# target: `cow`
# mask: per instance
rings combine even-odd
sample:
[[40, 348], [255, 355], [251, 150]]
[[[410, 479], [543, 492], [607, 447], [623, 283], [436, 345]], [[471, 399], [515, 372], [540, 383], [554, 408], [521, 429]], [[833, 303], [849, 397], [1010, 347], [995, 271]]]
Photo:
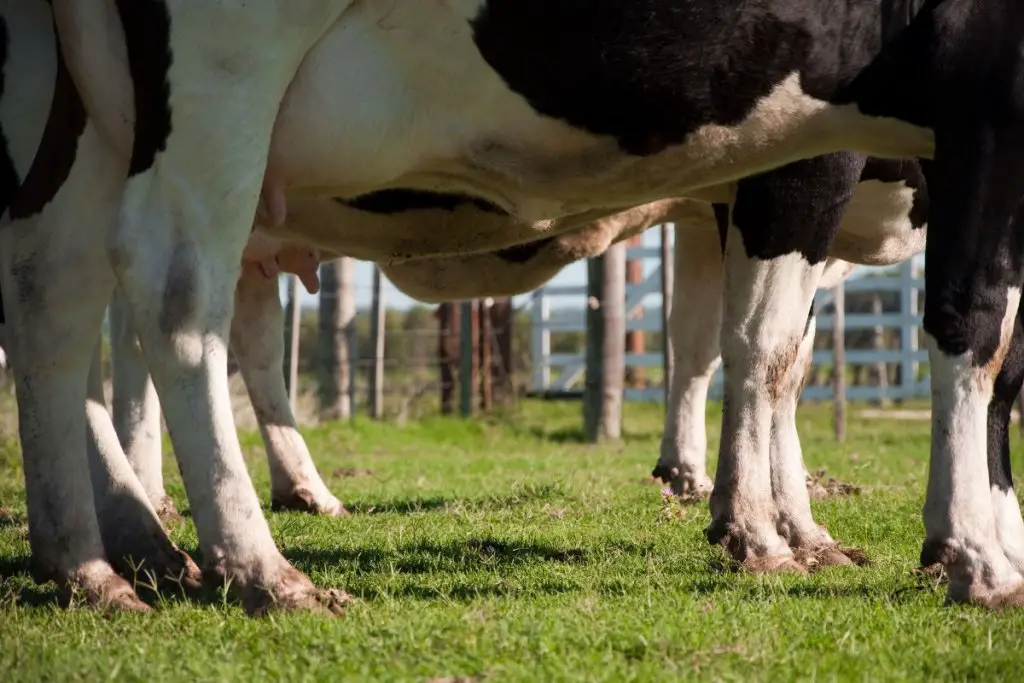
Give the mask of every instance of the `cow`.
[[[706, 496], [712, 488], [705, 471], [704, 400], [718, 354], [715, 337], [706, 331], [720, 320], [722, 236], [727, 226], [720, 220], [726, 207], [682, 198], [656, 201], [599, 220], [576, 232], [493, 252], [454, 257], [426, 258], [381, 266], [402, 292], [423, 301], [514, 295], [541, 285], [567, 264], [603, 253], [610, 244], [637, 235], [657, 223], [675, 223], [678, 300], [688, 302], [673, 313], [672, 332], [678, 366], [656, 476], [663, 478], [684, 500]], [[244, 269], [237, 286], [230, 339], [259, 422], [270, 466], [273, 509], [299, 509], [331, 515], [342, 514], [343, 507], [322, 482], [291, 412], [280, 369], [284, 354], [282, 314], [275, 276], [277, 252], [288, 245], [293, 258], [285, 261], [298, 272], [296, 254], [325, 257], [354, 252], [366, 258], [396, 250], [394, 244], [382, 245], [382, 229], [355, 231], [348, 227], [401, 214], [428, 233], [441, 232], [458, 209], [458, 220], [484, 225], [487, 213], [463, 197], [417, 193], [399, 202], [396, 192], [389, 203], [362, 202], [353, 207], [342, 200], [303, 198], [291, 204], [292, 213], [273, 238], [259, 228], [254, 234], [263, 245], [248, 244], [242, 260], [274, 257], [260, 271]], [[928, 191], [918, 165], [868, 158], [831, 250], [860, 262], [881, 265], [902, 261], [924, 249]], [[163, 492], [159, 408], [134, 332], [128, 324], [125, 299], [115, 295], [111, 307], [114, 378], [114, 420], [123, 449], [159, 514], [172, 513], [174, 505]], [[825, 530], [814, 523], [806, 495], [780, 492], [775, 496], [791, 539], [803, 562], [847, 563], [851, 562]], [[793, 455], [780, 465], [773, 464], [773, 480], [798, 482], [805, 476], [795, 423], [796, 402], [804, 378], [794, 375], [789, 386], [790, 395], [775, 408], [773, 433]], [[830, 287], [850, 273], [852, 263], [831, 258], [818, 286]], [[797, 369], [806, 368], [814, 336], [813, 315], [806, 328]], [[815, 171], [798, 163], [795, 173]], [[831, 197], [812, 197], [808, 201], [834, 201]], [[314, 272], [305, 273], [306, 282], [315, 283]]]
[[[810, 304], [845, 203], [814, 205], [813, 231], [791, 233], [782, 219], [794, 203], [819, 193], [848, 198], [864, 163], [849, 151], [889, 158], [923, 158], [931, 192], [924, 331], [932, 337], [933, 427], [922, 559], [942, 562], [949, 574], [949, 600], [995, 606], [1024, 604], [1024, 564], [1016, 551], [1021, 512], [1003, 491], [991, 490], [986, 460], [988, 406], [1012, 336], [1023, 274], [1016, 217], [1024, 187], [1019, 133], [1024, 101], [1019, 80], [1024, 11], [1009, 0], [869, 0], [829, 4], [783, 0], [451, 0], [441, 3], [262, 0], [241, 6], [229, 0], [52, 0], [59, 51], [49, 31], [25, 27], [47, 2], [5, 2], [9, 41], [5, 75], [29, 72], [54, 84], [51, 113], [43, 130], [14, 106], [4, 112], [6, 212], [10, 221], [0, 235], [0, 283], [15, 338], [10, 349], [17, 383], [33, 554], [40, 575], [80, 585], [91, 598], [128, 607], [138, 600], [103, 559], [103, 541], [81, 481], [89, 461], [80, 410], [91, 354], [54, 341], [94, 334], [116, 279], [125, 293], [179, 458], [204, 557], [214, 572], [227, 577], [251, 613], [271, 608], [337, 608], [339, 596], [319, 590], [283, 558], [273, 542], [241, 457], [225, 383], [226, 341], [241, 254], [260, 201], [272, 224], [282, 223], [292, 200], [308, 194], [358, 198], [402, 188], [463, 194], [507, 214], [520, 229], [447, 234], [455, 255], [507, 247], [570, 231], [597, 218], [664, 197], [681, 197], [729, 203], [722, 341], [726, 399], [709, 539], [724, 542], [734, 559], [767, 568], [786, 568], [794, 554], [776, 527], [770, 467], [771, 409], [783, 393], [799, 354]], [[825, 171], [797, 188], [786, 174], [762, 174], [804, 159]], [[774, 197], [767, 213], [751, 214], [758, 196]], [[438, 236], [413, 233], [429, 249]], [[36, 49], [41, 63], [21, 58]]]

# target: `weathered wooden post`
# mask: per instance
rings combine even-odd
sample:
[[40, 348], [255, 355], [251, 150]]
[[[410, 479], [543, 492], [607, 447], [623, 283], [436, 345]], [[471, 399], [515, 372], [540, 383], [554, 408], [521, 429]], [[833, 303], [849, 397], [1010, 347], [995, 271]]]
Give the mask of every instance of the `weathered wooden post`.
[[588, 260], [588, 286], [586, 364], [584, 396], [584, 432], [589, 442], [621, 438], [625, 343], [625, 244], [620, 243], [610, 247], [601, 257]]
[[459, 383], [460, 393], [460, 414], [465, 417], [472, 414], [472, 397], [474, 388], [473, 375], [473, 369], [475, 357], [474, 339], [472, 319], [473, 315], [473, 302], [468, 300], [460, 303], [460, 347], [459, 351], [460, 363]]
[[384, 363], [386, 328], [384, 297], [382, 289], [382, 275], [379, 266], [375, 265], [373, 270], [372, 293], [371, 326], [372, 345], [374, 349], [369, 378], [369, 390], [368, 403], [369, 411], [371, 419], [381, 419], [383, 412]]
[[835, 439], [840, 442], [844, 441], [846, 432], [846, 401], [845, 328], [845, 289], [844, 284], [841, 280], [834, 289], [834, 309], [832, 333], [833, 348], [834, 378], [834, 429]]
[[494, 377], [493, 384], [494, 400], [499, 403], [507, 403], [514, 398], [514, 388], [513, 384], [514, 372], [514, 359], [512, 346], [514, 330], [514, 313], [510, 297], [495, 300], [491, 307], [491, 321], [497, 353], [497, 360], [494, 364]]
[[356, 353], [353, 333], [355, 316], [354, 260], [350, 258], [340, 258], [325, 264], [321, 267], [322, 281], [320, 296], [319, 327], [319, 349], [320, 363], [319, 382], [319, 400], [321, 414], [327, 419], [349, 419], [352, 413], [353, 363]]
[[661, 316], [662, 334], [662, 353], [663, 385], [665, 408], [668, 409], [671, 387], [671, 377], [673, 370], [673, 361], [670, 328], [670, 314], [673, 303], [674, 269], [674, 253], [669, 242], [673, 224], [661, 224], [660, 229], [661, 290], [662, 298]]
[[491, 300], [487, 298], [478, 301], [479, 339], [479, 369], [478, 373], [480, 385], [480, 409], [486, 413], [492, 409], [493, 395], [492, 397], [493, 381], [492, 336]]
[[289, 367], [287, 377], [287, 385], [291, 410], [294, 415], [297, 409], [298, 381], [298, 369], [301, 319], [300, 280], [296, 275], [290, 275], [289, 283], [290, 330], [288, 355], [289, 361]]
[[[643, 259], [627, 258], [625, 262], [625, 279], [626, 285], [639, 285], [643, 283]], [[626, 354], [643, 354], [645, 350], [645, 338], [643, 330], [632, 330], [626, 332], [625, 344]], [[644, 367], [626, 365], [624, 369], [625, 375], [625, 385], [634, 388], [641, 386], [645, 378]], [[625, 249], [644, 246], [642, 234], [630, 238], [625, 241]]]
[[456, 362], [459, 355], [459, 316], [454, 303], [446, 302], [439, 305], [437, 312], [439, 320], [439, 333], [438, 348], [441, 382], [441, 412], [445, 415], [452, 415], [454, 408], [454, 398], [456, 379]]
[[[883, 406], [891, 405], [891, 401], [888, 397], [888, 364], [885, 360], [876, 362], [875, 367], [879, 397], [877, 404]], [[880, 324], [873, 327], [873, 348], [880, 352], [886, 350], [885, 337], [885, 327]], [[881, 317], [884, 312], [881, 293], [877, 292], [872, 295], [871, 308], [872, 314]]]

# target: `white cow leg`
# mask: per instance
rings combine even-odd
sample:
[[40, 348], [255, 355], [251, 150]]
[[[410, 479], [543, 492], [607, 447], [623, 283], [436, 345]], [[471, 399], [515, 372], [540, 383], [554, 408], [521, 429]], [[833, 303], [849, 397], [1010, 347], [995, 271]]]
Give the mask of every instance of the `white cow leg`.
[[[725, 250], [724, 316], [721, 335], [725, 395], [719, 460], [711, 500], [712, 521], [706, 533], [710, 542], [722, 544], [736, 561], [752, 571], [807, 571], [795, 559], [789, 544], [779, 532], [780, 513], [774, 496], [806, 500], [802, 462], [795, 430], [774, 434], [773, 426], [777, 410], [795, 411], [795, 404], [784, 405], [798, 394], [804, 368], [800, 358], [811, 304], [825, 266], [827, 250], [860, 170], [857, 157], [837, 153], [804, 161], [740, 181], [730, 217]], [[772, 445], [782, 459], [778, 480], [773, 480]]]
[[340, 516], [347, 513], [341, 502], [328, 490], [317, 470], [291, 410], [282, 370], [284, 351], [284, 327], [277, 280], [244, 275], [238, 281], [231, 330], [231, 344], [248, 390], [266, 447], [271, 480], [272, 509], [299, 510], [327, 516]]
[[1020, 248], [1024, 217], [1020, 207], [1024, 173], [1017, 126], [990, 128], [983, 122], [958, 122], [956, 128], [937, 131], [936, 161], [928, 182], [933, 201], [926, 254], [924, 331], [935, 341], [930, 350], [932, 401], [932, 432], [928, 482], [923, 515], [926, 534], [921, 554], [921, 565], [943, 564], [949, 577], [948, 601], [976, 603], [992, 607], [1024, 606], [1024, 577], [1004, 552], [1006, 538], [1001, 532], [1015, 528], [1018, 511], [1005, 505], [1005, 495], [993, 497], [993, 487], [1005, 482], [990, 480], [989, 416], [995, 385], [1010, 347], [1021, 296]]
[[162, 470], [162, 436], [160, 404], [147, 367], [131, 319], [130, 306], [118, 286], [112, 296], [109, 307], [111, 358], [113, 377], [112, 411], [114, 427], [126, 457], [161, 520], [178, 518], [175, 502], [165, 493]]
[[[55, 580], [65, 601], [81, 598], [91, 604], [136, 611], [150, 610], [107, 561], [95, 511], [86, 446], [86, 386], [93, 347], [82, 340], [96, 340], [113, 280], [102, 254], [102, 231], [114, 215], [117, 170], [102, 153], [90, 128], [77, 141], [80, 157], [73, 165], [61, 191], [45, 205], [12, 213], [13, 223], [0, 227], [0, 278], [8, 332], [7, 347], [14, 368], [25, 481], [33, 575], [38, 581]], [[88, 199], [89, 214], [74, 211]]]
[[796, 421], [799, 397], [811, 366], [816, 325], [816, 317], [811, 313], [807, 319], [806, 329], [797, 351], [796, 359], [782, 387], [772, 415], [771, 444], [770, 450], [772, 494], [778, 513], [777, 531], [787, 540], [798, 561], [808, 566], [821, 565], [849, 565], [855, 562], [841, 550], [825, 528], [814, 521], [810, 505], [810, 499], [806, 483], [807, 477]]
[[714, 226], [677, 225], [675, 229], [673, 306], [670, 315], [670, 335], [674, 362], [669, 402], [658, 462], [652, 474], [671, 486], [672, 491], [683, 500], [706, 499], [711, 493], [712, 483], [706, 472], [707, 435], [706, 430], [706, 400], [711, 380], [720, 363], [719, 340], [722, 312], [722, 278], [723, 268], [719, 238]]
[[[793, 382], [792, 376], [800, 373], [798, 357], [809, 308], [822, 264], [811, 266], [797, 253], [765, 260], [745, 256], [740, 235], [731, 229], [726, 258], [726, 296], [722, 343], [725, 385], [721, 447], [714, 491], [711, 498], [712, 522], [707, 534], [712, 543], [722, 543], [735, 559], [754, 571], [788, 570], [801, 571], [786, 540], [777, 532], [778, 512], [775, 504], [770, 454], [773, 443], [773, 417], [781, 402], [785, 400]], [[797, 449], [800, 488], [807, 497], [801, 459]], [[792, 443], [785, 443], [783, 453], [793, 456]]]
[[[137, 153], [126, 187], [117, 228], [108, 240], [111, 261], [131, 306], [131, 315], [159, 396], [186, 490], [208, 576], [226, 581], [251, 615], [281, 609], [341, 611], [346, 596], [336, 591], [322, 591], [285, 559], [276, 546], [245, 465], [234, 424], [227, 379], [227, 350], [234, 296], [243, 250], [250, 233], [267, 165], [268, 147], [279, 103], [304, 51], [319, 34], [307, 26], [282, 25], [277, 13], [221, 11], [216, 6], [205, 12], [181, 12], [171, 18], [171, 61], [168, 76], [171, 123], [162, 151], [156, 151], [151, 163]], [[237, 32], [247, 40], [240, 45], [209, 29], [230, 20], [248, 22]], [[242, 68], [210, 69], [220, 58]], [[159, 113], [165, 104], [156, 92], [152, 104]], [[180, 86], [201, 79], [203, 88]], [[276, 49], [267, 52], [266, 41], [272, 41]]]
[[1010, 345], [999, 374], [996, 378], [988, 413], [988, 471], [996, 529], [1003, 551], [1016, 571], [1024, 575], [1024, 524], [1012, 477], [1009, 440], [1010, 418], [1013, 406], [1024, 382], [1024, 327], [1018, 313], [1015, 320]]
[[145, 581], [150, 584], [180, 585], [190, 589], [198, 589], [201, 578], [199, 569], [188, 555], [177, 548], [167, 534], [141, 483], [125, 457], [105, 403], [102, 382], [99, 344], [97, 340], [90, 369], [86, 407], [90, 474], [97, 518], [107, 558], [123, 577]]

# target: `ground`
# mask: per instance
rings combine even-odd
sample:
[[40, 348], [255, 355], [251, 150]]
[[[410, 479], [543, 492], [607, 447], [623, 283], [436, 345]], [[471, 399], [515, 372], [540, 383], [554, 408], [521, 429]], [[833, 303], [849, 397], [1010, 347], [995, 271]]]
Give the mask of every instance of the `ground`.
[[[216, 596], [197, 604], [167, 592], [149, 598], [158, 610], [150, 616], [112, 616], [56, 609], [54, 586], [34, 586], [28, 576], [22, 478], [16, 438], [7, 426], [0, 458], [0, 599], [0, 671], [4, 680], [300, 680], [680, 680], [910, 680], [1019, 679], [1024, 672], [1024, 611], [994, 614], [975, 608], [943, 606], [944, 588], [915, 573], [923, 530], [920, 515], [926, 472], [929, 422], [863, 418], [853, 405], [846, 445], [832, 442], [829, 406], [804, 405], [799, 422], [809, 466], [862, 487], [860, 494], [814, 502], [815, 512], [839, 540], [865, 548], [875, 564], [868, 568], [828, 568], [809, 577], [754, 577], [726, 571], [721, 551], [709, 547], [701, 536], [709, 518], [706, 503], [683, 507], [666, 501], [648, 477], [659, 448], [661, 408], [655, 405], [628, 405], [624, 443], [594, 447], [580, 443], [580, 404], [524, 402], [503, 416], [467, 421], [437, 418], [397, 426], [357, 420], [353, 426], [325, 425], [307, 431], [310, 447], [329, 483], [354, 515], [330, 521], [293, 513], [271, 515], [271, 527], [284, 553], [320, 585], [342, 587], [358, 598], [346, 617], [336, 620], [291, 615], [252, 620]], [[243, 440], [260, 497], [269, 505], [268, 473], [258, 435], [245, 431]], [[194, 530], [187, 519], [175, 527], [176, 540], [196, 555]], [[179, 509], [188, 509], [173, 463], [166, 468]]]

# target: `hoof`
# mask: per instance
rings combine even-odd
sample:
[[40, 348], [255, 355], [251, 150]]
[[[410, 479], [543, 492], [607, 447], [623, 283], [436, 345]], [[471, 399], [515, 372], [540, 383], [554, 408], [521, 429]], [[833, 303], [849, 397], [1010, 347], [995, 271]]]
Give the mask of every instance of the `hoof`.
[[981, 604], [986, 607], [993, 610], [998, 610], [1010, 608], [1019, 608], [1024, 607], [1024, 582], [1015, 588], [991, 594], [984, 599]]
[[667, 484], [672, 494], [679, 498], [680, 502], [701, 502], [709, 499], [713, 486], [711, 480], [704, 475], [695, 476], [691, 473], [683, 473], [677, 466], [664, 465], [659, 463], [652, 472], [651, 476]]
[[105, 542], [105, 549], [109, 562], [122, 577], [153, 587], [165, 588], [180, 587], [187, 592], [199, 591], [202, 585], [202, 576], [198, 567], [189, 555], [180, 549], [159, 528], [159, 533], [146, 531], [130, 537], [124, 536]]
[[140, 600], [130, 584], [111, 571], [94, 578], [81, 578], [63, 582], [58, 592], [58, 601], [61, 606], [68, 608], [85, 607], [113, 612], [149, 613], [153, 611], [151, 607]]
[[251, 616], [258, 617], [273, 611], [292, 611], [311, 612], [325, 615], [340, 616], [344, 614], [346, 605], [352, 602], [352, 597], [343, 591], [335, 589], [319, 589], [303, 574], [293, 567], [287, 565], [278, 575], [275, 581], [270, 586], [256, 586], [242, 590], [242, 601], [246, 612]]
[[292, 511], [303, 512], [320, 516], [331, 517], [346, 517], [349, 513], [338, 499], [333, 496], [318, 502], [312, 492], [304, 487], [298, 487], [287, 493], [283, 494], [273, 494], [271, 502], [271, 511]]

